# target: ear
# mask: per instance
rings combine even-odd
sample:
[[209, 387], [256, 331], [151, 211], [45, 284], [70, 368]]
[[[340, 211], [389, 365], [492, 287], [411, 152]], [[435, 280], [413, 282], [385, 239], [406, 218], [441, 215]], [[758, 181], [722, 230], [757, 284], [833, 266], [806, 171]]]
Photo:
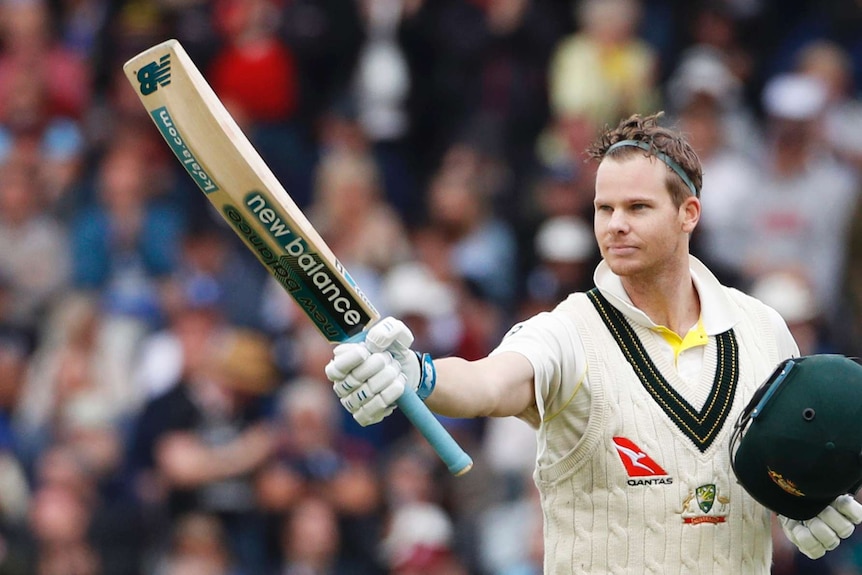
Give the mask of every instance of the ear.
[[701, 204], [700, 199], [692, 196], [686, 199], [681, 205], [679, 209], [679, 213], [682, 229], [686, 233], [692, 233], [699, 221], [701, 214]]

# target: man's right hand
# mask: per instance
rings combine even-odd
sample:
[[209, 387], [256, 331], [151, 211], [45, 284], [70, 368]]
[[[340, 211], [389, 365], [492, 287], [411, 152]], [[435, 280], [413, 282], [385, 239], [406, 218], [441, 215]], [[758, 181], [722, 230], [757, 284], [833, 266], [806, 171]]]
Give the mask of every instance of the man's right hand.
[[378, 422], [394, 411], [396, 402], [407, 387], [417, 392], [422, 400], [432, 392], [436, 378], [433, 362], [427, 354], [421, 356], [409, 348], [414, 338], [408, 327], [397, 319], [388, 317], [373, 325], [362, 342], [341, 344], [334, 349], [334, 356], [325, 369], [326, 375], [333, 383], [333, 388], [343, 405], [360, 425], [365, 426]]

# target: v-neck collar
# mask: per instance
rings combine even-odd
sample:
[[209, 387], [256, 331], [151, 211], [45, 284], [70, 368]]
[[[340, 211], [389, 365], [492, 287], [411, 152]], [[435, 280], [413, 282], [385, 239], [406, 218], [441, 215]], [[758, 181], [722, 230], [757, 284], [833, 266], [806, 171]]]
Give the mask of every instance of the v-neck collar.
[[696, 409], [670, 384], [651, 358], [635, 330], [625, 315], [608, 301], [599, 290], [595, 288], [586, 293], [646, 391], [683, 434], [703, 453], [710, 447], [729, 416], [739, 376], [739, 364], [738, 345], [733, 330], [729, 329], [715, 336], [716, 350], [716, 365], [710, 392], [702, 408]]

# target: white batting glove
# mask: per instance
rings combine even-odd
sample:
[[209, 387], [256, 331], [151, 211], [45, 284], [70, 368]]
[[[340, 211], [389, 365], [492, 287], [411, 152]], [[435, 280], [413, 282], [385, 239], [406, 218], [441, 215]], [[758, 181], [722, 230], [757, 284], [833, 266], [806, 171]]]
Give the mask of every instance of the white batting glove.
[[818, 559], [838, 546], [841, 540], [851, 536], [856, 526], [862, 522], [862, 506], [852, 495], [846, 494], [838, 497], [827, 507], [812, 519], [801, 521], [795, 520], [779, 515], [779, 521], [786, 536], [803, 554], [812, 559]]
[[417, 392], [421, 399], [425, 399], [433, 389], [436, 378], [433, 362], [427, 354], [421, 356], [409, 348], [415, 337], [404, 323], [388, 316], [370, 328], [363, 342], [341, 344], [334, 349], [334, 357], [326, 367], [325, 372], [342, 404], [360, 425], [366, 426], [380, 421], [394, 410], [395, 404], [407, 387]]

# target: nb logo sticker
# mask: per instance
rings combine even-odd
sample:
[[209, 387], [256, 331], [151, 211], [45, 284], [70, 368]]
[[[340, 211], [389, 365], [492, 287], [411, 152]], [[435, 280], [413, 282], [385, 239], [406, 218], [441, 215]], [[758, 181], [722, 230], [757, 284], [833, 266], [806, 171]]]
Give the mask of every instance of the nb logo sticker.
[[156, 91], [159, 87], [169, 86], [171, 77], [170, 72], [170, 54], [165, 54], [156, 62], [152, 62], [139, 69], [136, 76], [140, 86], [140, 91], [142, 95], [149, 95]]

